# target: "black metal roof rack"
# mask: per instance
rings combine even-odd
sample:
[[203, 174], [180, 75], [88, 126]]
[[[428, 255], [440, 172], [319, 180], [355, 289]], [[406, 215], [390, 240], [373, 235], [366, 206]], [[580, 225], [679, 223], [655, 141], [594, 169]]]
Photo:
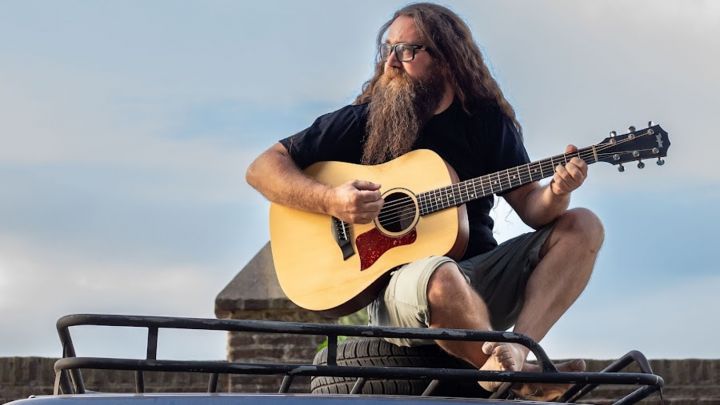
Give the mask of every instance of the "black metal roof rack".
[[[80, 369], [132, 370], [136, 372], [136, 393], [144, 393], [144, 371], [178, 371], [210, 374], [207, 392], [217, 392], [218, 374], [284, 375], [278, 392], [288, 392], [295, 376], [353, 377], [358, 379], [351, 393], [359, 393], [367, 378], [415, 378], [432, 380], [423, 395], [430, 395], [439, 380], [450, 380], [546, 383], [574, 383], [558, 402], [575, 402], [600, 385], [633, 385], [637, 387], [626, 396], [617, 400], [614, 404], [633, 404], [660, 390], [664, 382], [660, 376], [653, 374], [647, 358], [638, 351], [632, 351], [599, 372], [558, 372], [539, 344], [524, 335], [508, 332], [485, 332], [457, 329], [419, 329], [319, 324], [250, 320], [232, 320], [146, 316], [83, 314], [63, 316], [56, 322], [64, 356], [55, 363], [55, 381], [54, 394], [82, 394], [87, 392]], [[358, 367], [337, 365], [337, 352], [338, 336], [371, 337], [398, 337], [440, 340], [489, 341], [518, 343], [528, 347], [535, 356], [543, 372], [501, 372], [459, 369], [406, 367]], [[160, 328], [294, 334], [324, 336], [328, 338], [327, 365], [304, 364], [161, 360], [157, 360], [158, 332]], [[146, 359], [130, 359], [87, 357], [77, 357], [69, 328], [83, 325], [147, 328]], [[636, 362], [641, 372], [621, 372], [625, 367]]]

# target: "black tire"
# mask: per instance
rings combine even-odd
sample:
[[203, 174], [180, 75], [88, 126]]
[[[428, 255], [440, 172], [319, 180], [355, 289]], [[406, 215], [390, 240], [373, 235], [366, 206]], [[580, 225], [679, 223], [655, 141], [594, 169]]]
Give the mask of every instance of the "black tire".
[[[451, 356], [435, 345], [412, 347], [399, 347], [380, 339], [361, 338], [357, 339], [349, 339], [338, 345], [337, 362], [338, 366], [369, 366], [455, 368], [473, 368], [469, 364]], [[407, 395], [420, 395], [431, 381], [427, 379], [422, 380], [414, 379], [368, 379], [362, 390], [362, 394]], [[316, 394], [346, 394], [350, 392], [355, 384], [356, 378], [318, 376], [311, 379], [311, 393]], [[489, 395], [486, 391], [482, 390], [477, 383], [464, 381], [458, 382], [441, 382], [432, 394], [442, 396], [485, 397]], [[313, 363], [317, 365], [327, 365], [327, 348], [316, 354]]]

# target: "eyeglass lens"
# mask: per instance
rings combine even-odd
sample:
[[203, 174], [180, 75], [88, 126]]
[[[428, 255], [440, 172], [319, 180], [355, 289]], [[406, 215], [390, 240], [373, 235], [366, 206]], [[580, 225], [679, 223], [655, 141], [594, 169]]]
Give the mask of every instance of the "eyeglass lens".
[[415, 47], [400, 43], [395, 45], [385, 44], [381, 45], [381, 56], [384, 61], [390, 56], [390, 52], [394, 50], [396, 56], [400, 61], [404, 62], [413, 61], [415, 52]]

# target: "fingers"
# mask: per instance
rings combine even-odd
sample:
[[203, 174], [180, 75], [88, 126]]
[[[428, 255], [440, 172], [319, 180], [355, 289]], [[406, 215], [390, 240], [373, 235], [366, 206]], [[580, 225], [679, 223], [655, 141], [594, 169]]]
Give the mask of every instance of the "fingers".
[[334, 189], [336, 197], [333, 212], [335, 216], [347, 222], [356, 223], [369, 223], [378, 215], [384, 203], [380, 189], [381, 185], [369, 181], [359, 180], [353, 180], [338, 186]]
[[[564, 195], [569, 193], [580, 187], [587, 177], [587, 163], [578, 157], [574, 157], [564, 165], [559, 165], [555, 167], [555, 172], [551, 184], [551, 190], [557, 195]], [[566, 154], [576, 153], [578, 148], [573, 145], [568, 145], [566, 148]]]
[[379, 190], [381, 186], [382, 185], [378, 184], [369, 181], [359, 180], [353, 180], [351, 183], [356, 189], [361, 190]]

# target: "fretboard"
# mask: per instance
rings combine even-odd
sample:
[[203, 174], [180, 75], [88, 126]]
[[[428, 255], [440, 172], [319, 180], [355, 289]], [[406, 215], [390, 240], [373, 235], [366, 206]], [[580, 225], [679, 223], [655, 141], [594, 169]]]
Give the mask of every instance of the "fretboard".
[[591, 146], [571, 153], [554, 156], [546, 159], [502, 170], [497, 172], [456, 183], [449, 186], [418, 194], [418, 200], [420, 204], [420, 215], [425, 215], [451, 207], [457, 206], [493, 194], [497, 194], [531, 182], [553, 176], [556, 165], [564, 165], [574, 157], [578, 157], [590, 165], [598, 161], [595, 152], [595, 147]]

